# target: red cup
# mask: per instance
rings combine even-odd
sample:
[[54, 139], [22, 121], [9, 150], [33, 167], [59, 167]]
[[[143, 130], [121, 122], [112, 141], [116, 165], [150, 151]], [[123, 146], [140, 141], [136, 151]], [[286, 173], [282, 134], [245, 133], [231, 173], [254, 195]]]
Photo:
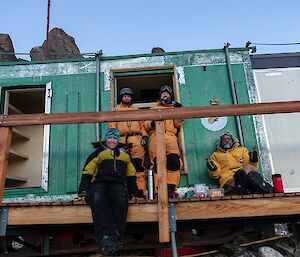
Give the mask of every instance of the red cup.
[[284, 191], [281, 175], [279, 174], [274, 174], [273, 176], [272, 174], [272, 179], [274, 187], [274, 192], [279, 193], [284, 193]]

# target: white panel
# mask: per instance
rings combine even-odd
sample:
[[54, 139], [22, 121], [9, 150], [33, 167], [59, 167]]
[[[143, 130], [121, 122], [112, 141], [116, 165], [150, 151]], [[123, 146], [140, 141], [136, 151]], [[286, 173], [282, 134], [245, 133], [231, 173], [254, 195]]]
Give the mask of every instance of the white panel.
[[[43, 153], [42, 172], [42, 180], [41, 187], [46, 191], [48, 191], [48, 184], [49, 174], [48, 176], [49, 168], [49, 150], [50, 130], [50, 125], [44, 125], [44, 129], [43, 146]], [[50, 113], [51, 111], [51, 99], [53, 95], [52, 87], [51, 86], [51, 82], [46, 83], [45, 100], [45, 113]]]
[[[274, 169], [274, 173], [280, 173], [282, 176], [285, 189], [286, 192], [294, 192], [299, 190], [300, 186], [300, 167], [299, 163], [300, 153], [300, 113], [293, 113], [289, 114], [282, 114], [264, 115], [265, 123], [269, 144]], [[255, 70], [254, 73], [259, 95], [260, 102], [266, 102], [287, 101], [300, 100], [300, 68], [289, 68], [283, 69]]]

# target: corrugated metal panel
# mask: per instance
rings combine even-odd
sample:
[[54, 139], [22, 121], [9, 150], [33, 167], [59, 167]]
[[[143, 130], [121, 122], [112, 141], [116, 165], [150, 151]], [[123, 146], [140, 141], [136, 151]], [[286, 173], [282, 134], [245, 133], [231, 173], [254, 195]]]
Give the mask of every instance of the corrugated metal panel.
[[[185, 72], [186, 88], [180, 87], [181, 98], [184, 106], [206, 106], [210, 105], [210, 100], [214, 98], [219, 100], [221, 105], [232, 104], [232, 99], [227, 69], [226, 65], [211, 66], [185, 67], [184, 72]], [[217, 131], [211, 131], [203, 126], [200, 119], [187, 120], [184, 127], [189, 174], [189, 184], [203, 183], [210, 184], [214, 182], [209, 177], [207, 171], [205, 158], [210, 156], [216, 149], [216, 143], [218, 142], [220, 134], [225, 131], [231, 131], [237, 138], [238, 136], [235, 117], [228, 117], [228, 121], [225, 127]], [[233, 65], [233, 74], [239, 103], [249, 103], [243, 65]], [[255, 141], [255, 136], [254, 129], [251, 117], [243, 117], [242, 122], [245, 145], [251, 149]]]
[[[67, 125], [67, 145], [66, 143], [67, 151], [66, 159], [67, 165], [66, 188], [66, 193], [72, 193], [77, 191], [78, 187], [77, 177], [78, 167], [78, 141], [78, 124], [69, 124], [71, 125]], [[78, 112], [79, 99], [80, 95], [76, 92], [70, 92], [67, 96], [67, 108], [68, 112]]]
[[[273, 173], [280, 173], [282, 176], [284, 185], [286, 192], [295, 192], [300, 190], [300, 168], [299, 164], [300, 148], [300, 136], [299, 132], [300, 122], [300, 113], [295, 113], [291, 114], [264, 115], [265, 126], [269, 143], [269, 149], [264, 150], [270, 152], [273, 166]], [[300, 68], [287, 68], [285, 69], [254, 70], [254, 74], [261, 102], [285, 101], [300, 100]]]
[[[75, 135], [69, 134], [71, 125], [55, 125], [51, 126], [50, 143], [50, 149], [51, 153], [50, 160], [50, 180], [49, 188], [51, 194], [62, 194], [66, 193], [77, 192], [77, 183], [78, 173], [81, 173], [82, 167], [88, 154], [92, 151], [92, 148], [90, 142], [96, 141], [95, 124], [78, 124], [77, 127], [77, 148], [74, 150], [75, 142], [72, 142], [70, 146], [68, 143]], [[53, 78], [52, 86], [53, 90], [52, 107], [52, 112], [66, 112], [76, 110], [79, 112], [95, 111], [95, 92], [96, 74], [79, 74], [77, 75], [60, 76]], [[70, 175], [74, 174], [74, 180], [70, 181]]]

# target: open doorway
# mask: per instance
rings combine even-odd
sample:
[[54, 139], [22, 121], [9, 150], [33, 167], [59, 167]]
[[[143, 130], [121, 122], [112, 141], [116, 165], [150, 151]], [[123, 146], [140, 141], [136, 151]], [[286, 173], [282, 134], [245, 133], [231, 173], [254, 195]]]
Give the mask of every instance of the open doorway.
[[[173, 96], [175, 101], [180, 102], [180, 98], [177, 78], [176, 67], [174, 66], [168, 66], [164, 67], [151, 67], [136, 69], [129, 70], [129, 69], [112, 70], [111, 73], [112, 80], [111, 81], [111, 109], [114, 110], [117, 105], [121, 101], [120, 97], [118, 93], [122, 88], [126, 87], [130, 87], [133, 91], [134, 95], [133, 100], [133, 105], [141, 109], [147, 109], [154, 105], [158, 101], [159, 90], [161, 86], [165, 85], [169, 85], [173, 90]], [[186, 156], [185, 151], [184, 136], [183, 127], [179, 132], [178, 138], [180, 147], [182, 154], [181, 158], [182, 158], [184, 165], [182, 172], [182, 174], [187, 174]], [[147, 160], [146, 162], [146, 168], [147, 166]]]
[[[33, 126], [18, 126], [13, 128], [12, 133], [12, 140], [9, 152], [9, 156], [5, 187], [6, 189], [19, 188], [28, 188], [41, 187], [47, 191], [48, 163], [48, 159], [49, 125], [35, 125]], [[50, 84], [33, 87], [9, 88], [5, 88], [4, 114], [10, 115], [29, 114], [50, 112], [50, 108], [49, 104], [50, 98], [49, 92], [51, 85]]]
[[[152, 75], [135, 76], [127, 77], [120, 77], [116, 79], [117, 92], [121, 92], [119, 90], [125, 87], [129, 87], [133, 90], [134, 94], [134, 104], [139, 108], [148, 108], [152, 106], [156, 102], [158, 98], [158, 94], [159, 90], [162, 85], [168, 85], [173, 86], [172, 74], [161, 74], [155, 75], [156, 74]], [[117, 100], [118, 104], [121, 100], [119, 94]]]

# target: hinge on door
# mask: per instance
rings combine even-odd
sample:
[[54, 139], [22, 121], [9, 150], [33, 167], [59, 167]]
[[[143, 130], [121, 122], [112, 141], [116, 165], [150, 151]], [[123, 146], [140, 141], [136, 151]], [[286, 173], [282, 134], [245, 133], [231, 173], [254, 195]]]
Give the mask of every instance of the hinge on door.
[[52, 98], [53, 94], [53, 90], [50, 88], [49, 90], [48, 88], [47, 97]]

